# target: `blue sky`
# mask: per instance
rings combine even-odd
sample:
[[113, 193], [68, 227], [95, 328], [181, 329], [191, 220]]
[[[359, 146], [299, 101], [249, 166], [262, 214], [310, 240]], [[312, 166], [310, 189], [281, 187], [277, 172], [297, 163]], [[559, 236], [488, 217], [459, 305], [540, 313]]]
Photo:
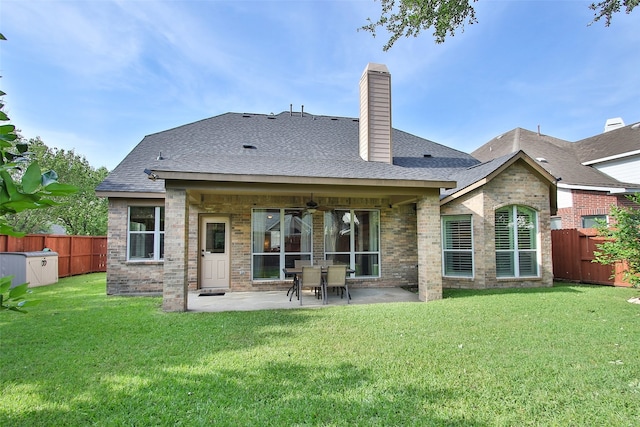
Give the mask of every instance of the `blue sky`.
[[599, 22], [589, 26], [593, 16], [588, 1], [572, 0], [480, 0], [475, 5], [479, 22], [441, 44], [435, 44], [429, 31], [416, 38], [401, 38], [389, 52], [381, 51], [387, 36], [382, 30], [377, 38], [357, 29], [380, 14], [380, 4], [372, 0], [298, 0], [294, 1], [150, 0], [2, 0], [0, 7], [0, 30], [8, 40], [0, 43], [0, 88], [7, 93], [5, 110], [25, 137], [40, 136], [49, 147], [73, 149], [96, 167], [114, 168], [144, 136], [226, 112], [277, 113], [293, 108], [314, 114], [354, 117], [358, 116], [358, 82], [367, 62], [385, 63], [392, 74], [392, 126], [468, 153], [501, 133], [520, 127], [572, 141], [601, 133], [607, 118], [622, 117], [627, 125], [640, 120], [640, 12], [615, 14], [611, 28]]

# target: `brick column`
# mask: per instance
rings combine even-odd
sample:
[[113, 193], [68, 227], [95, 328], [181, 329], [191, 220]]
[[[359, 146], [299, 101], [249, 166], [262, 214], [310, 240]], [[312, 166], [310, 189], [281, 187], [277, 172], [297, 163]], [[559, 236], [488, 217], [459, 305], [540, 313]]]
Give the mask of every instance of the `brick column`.
[[163, 311], [187, 311], [188, 277], [188, 208], [186, 190], [182, 189], [166, 188], [165, 209], [164, 271], [163, 290]]
[[418, 259], [418, 277], [419, 299], [426, 302], [435, 300], [442, 299], [442, 266], [441, 243], [441, 228], [439, 200], [437, 194], [433, 196], [425, 196], [417, 202], [417, 237]]

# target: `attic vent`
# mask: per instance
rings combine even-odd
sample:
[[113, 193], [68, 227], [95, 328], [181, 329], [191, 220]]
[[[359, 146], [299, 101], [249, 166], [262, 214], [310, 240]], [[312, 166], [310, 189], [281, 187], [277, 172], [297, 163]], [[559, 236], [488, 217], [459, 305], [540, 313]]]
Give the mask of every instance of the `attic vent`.
[[624, 127], [625, 125], [623, 119], [619, 117], [615, 118], [613, 118], [607, 119], [605, 123], [604, 132], [608, 132], [608, 131]]
[[277, 117], [273, 116], [269, 116], [266, 118], [270, 119], [274, 119]]
[[353, 122], [359, 122], [359, 119], [352, 119]]
[[432, 158], [432, 155], [430, 154], [423, 154], [423, 157], [426, 158]]
[[336, 121], [339, 119], [337, 118], [331, 118], [332, 121]]
[[252, 115], [245, 114], [244, 113], [242, 117], [245, 118], [250, 118], [251, 116]]
[[246, 149], [257, 149], [257, 147], [253, 145], [249, 144], [243, 144], [243, 148]]
[[542, 157], [537, 157], [536, 160], [537, 161], [541, 163], [548, 163], [547, 159]]

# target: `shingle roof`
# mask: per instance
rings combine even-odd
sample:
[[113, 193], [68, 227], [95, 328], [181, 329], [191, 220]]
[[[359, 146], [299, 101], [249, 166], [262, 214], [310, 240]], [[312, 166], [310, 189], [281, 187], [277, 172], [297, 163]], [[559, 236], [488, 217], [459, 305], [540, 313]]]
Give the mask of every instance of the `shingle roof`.
[[464, 189], [478, 181], [487, 177], [502, 166], [523, 151], [516, 151], [485, 162], [474, 165], [469, 167], [456, 170], [452, 176], [456, 180], [457, 184], [456, 188], [443, 191], [440, 198], [444, 198], [459, 191]]
[[[96, 189], [100, 192], [164, 192], [163, 180], [150, 181], [144, 173], [144, 169], [169, 172], [208, 173], [235, 175], [274, 175], [291, 177], [293, 182], [298, 177], [315, 177], [447, 181], [455, 171], [479, 163], [468, 154], [398, 130], [393, 130], [393, 165], [361, 160], [358, 151], [359, 119], [284, 112], [276, 115], [228, 113], [146, 136]], [[161, 151], [163, 160], [156, 160]]]
[[521, 150], [534, 159], [551, 174], [565, 184], [581, 186], [616, 188], [636, 188], [640, 187], [636, 184], [623, 183], [589, 166], [583, 165], [578, 155], [578, 148], [577, 144], [520, 128], [516, 128], [493, 139], [471, 153], [476, 158], [482, 161], [487, 161]]
[[624, 127], [602, 133], [579, 141], [575, 143], [578, 159], [583, 163], [623, 154], [640, 150], [640, 123], [636, 123]]

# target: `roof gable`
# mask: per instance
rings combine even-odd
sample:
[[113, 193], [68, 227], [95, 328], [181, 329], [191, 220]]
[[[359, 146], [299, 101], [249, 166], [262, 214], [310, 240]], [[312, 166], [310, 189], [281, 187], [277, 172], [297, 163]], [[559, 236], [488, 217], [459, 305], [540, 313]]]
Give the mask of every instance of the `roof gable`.
[[[441, 195], [441, 204], [445, 204], [470, 192], [484, 185], [504, 171], [510, 166], [519, 161], [524, 163], [531, 171], [541, 179], [546, 181], [554, 187], [556, 181], [553, 175], [551, 174], [523, 151], [519, 151], [502, 156], [464, 169], [459, 169], [452, 177], [459, 183], [456, 188], [444, 191]], [[554, 195], [552, 202], [556, 199]]]
[[579, 154], [579, 144], [541, 134], [520, 128], [516, 128], [493, 139], [471, 153], [472, 155], [482, 161], [493, 159], [521, 150], [564, 184], [574, 186], [620, 188], [629, 188], [638, 187], [637, 184], [623, 183], [593, 168], [582, 164]]

